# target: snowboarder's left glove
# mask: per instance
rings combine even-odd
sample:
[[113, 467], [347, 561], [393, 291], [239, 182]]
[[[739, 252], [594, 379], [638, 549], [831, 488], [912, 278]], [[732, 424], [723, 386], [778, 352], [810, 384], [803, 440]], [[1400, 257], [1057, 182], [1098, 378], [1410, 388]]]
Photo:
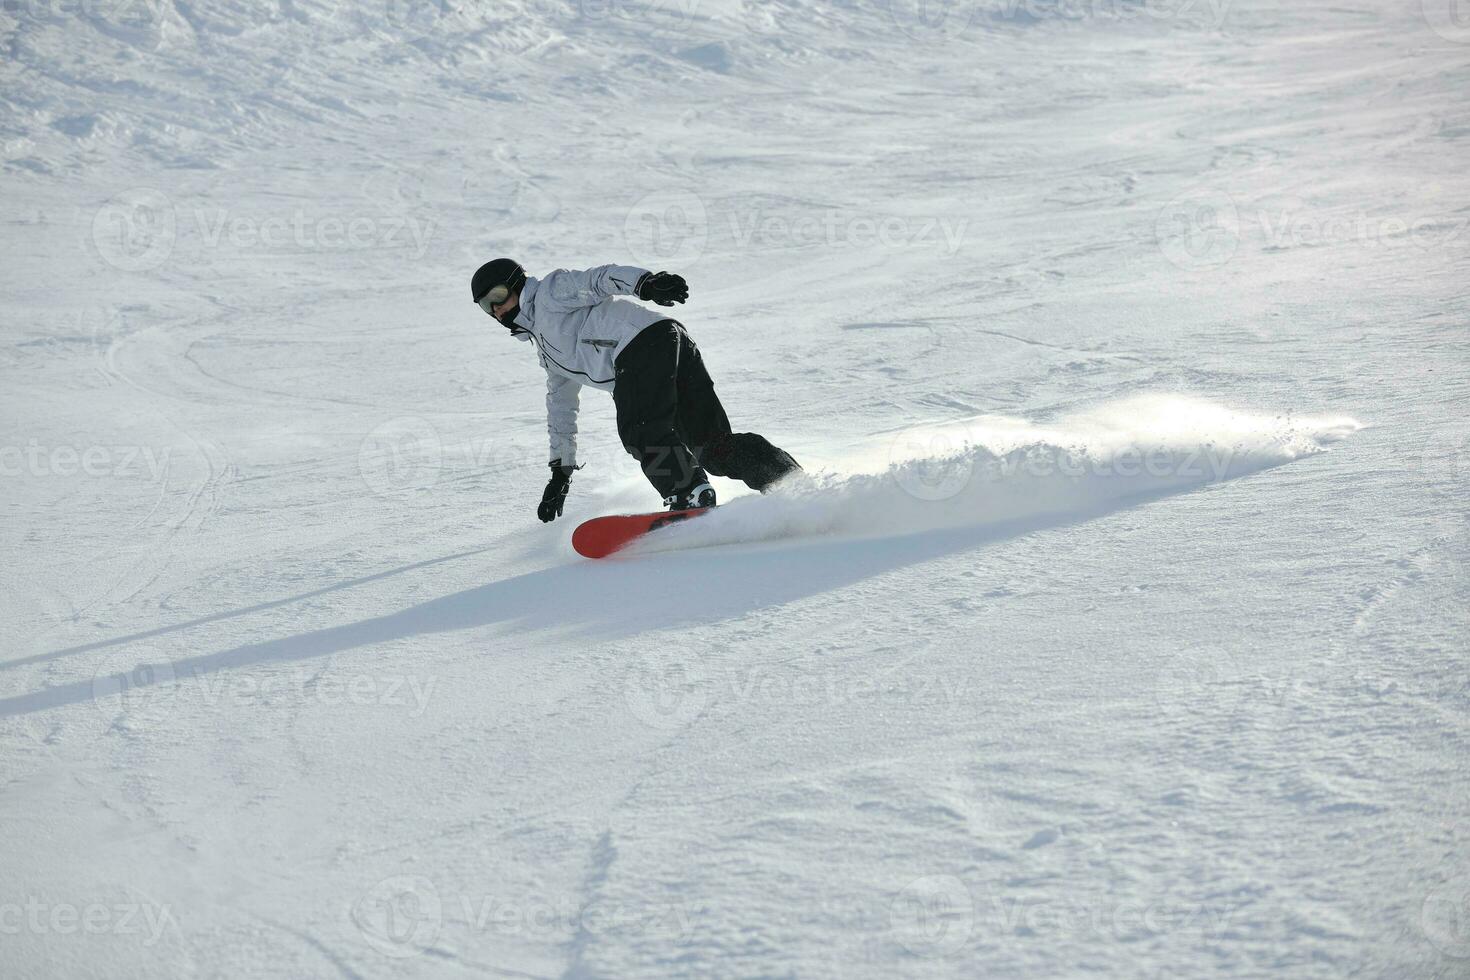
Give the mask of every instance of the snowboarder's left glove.
[[635, 286], [635, 294], [639, 299], [651, 301], [662, 306], [670, 306], [687, 301], [689, 293], [686, 281], [680, 275], [661, 271], [646, 273], [640, 277]]
[[562, 514], [565, 499], [569, 491], [570, 479], [575, 467], [562, 466], [559, 459], [551, 462], [550, 467], [552, 475], [546, 487], [537, 512], [539, 518], [543, 523], [552, 521]]

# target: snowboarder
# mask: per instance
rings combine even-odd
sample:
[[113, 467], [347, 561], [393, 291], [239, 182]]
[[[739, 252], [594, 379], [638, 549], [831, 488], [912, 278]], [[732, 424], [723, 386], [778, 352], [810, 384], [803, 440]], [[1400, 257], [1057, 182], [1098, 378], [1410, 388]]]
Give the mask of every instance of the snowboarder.
[[688, 287], [681, 275], [608, 264], [583, 271], [558, 269], [541, 278], [528, 277], [519, 263], [502, 257], [480, 267], [472, 277], [472, 300], [520, 340], [534, 343], [547, 376], [546, 400], [552, 474], [537, 511], [542, 522], [560, 517], [576, 463], [576, 437], [581, 385], [588, 385], [612, 392], [620, 439], [671, 511], [715, 506], [716, 498], [706, 473], [741, 480], [761, 493], [800, 466], [791, 456], [756, 433], [734, 433], [697, 348], [682, 324], [619, 296], [631, 296], [666, 307], [688, 300]]

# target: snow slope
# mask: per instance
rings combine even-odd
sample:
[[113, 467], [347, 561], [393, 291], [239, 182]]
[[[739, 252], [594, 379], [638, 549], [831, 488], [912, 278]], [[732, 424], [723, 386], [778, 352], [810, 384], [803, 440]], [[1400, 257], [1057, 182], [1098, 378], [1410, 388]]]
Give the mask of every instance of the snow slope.
[[[0, 972], [7, 976], [1121, 976], [1463, 977], [1470, 973], [1467, 404], [1470, 34], [1448, 0], [1074, 2], [1042, 0], [582, 0], [578, 2], [21, 0], [0, 5], [0, 324], [0, 544]], [[563, 522], [534, 520], [546, 464], [540, 369], [467, 301], [469, 272], [498, 253], [542, 269], [619, 260], [681, 271], [693, 295], [681, 310], [735, 421], [794, 452], [811, 476], [763, 499], [721, 480], [726, 507], [610, 562], [581, 562], [566, 544], [573, 521], [655, 502], [617, 440], [608, 399], [584, 393], [584, 454]]]

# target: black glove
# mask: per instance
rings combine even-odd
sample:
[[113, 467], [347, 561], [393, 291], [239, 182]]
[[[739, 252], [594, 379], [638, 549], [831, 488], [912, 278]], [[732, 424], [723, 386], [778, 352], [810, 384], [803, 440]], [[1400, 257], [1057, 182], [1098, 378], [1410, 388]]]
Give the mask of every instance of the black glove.
[[552, 521], [562, 514], [574, 467], [561, 466], [560, 459], [550, 463], [552, 475], [544, 491], [542, 499], [537, 511], [538, 517], [543, 523]]
[[661, 271], [654, 273], [646, 273], [640, 277], [635, 286], [635, 294], [639, 299], [651, 301], [662, 306], [670, 306], [687, 301], [689, 293], [686, 281], [680, 275]]

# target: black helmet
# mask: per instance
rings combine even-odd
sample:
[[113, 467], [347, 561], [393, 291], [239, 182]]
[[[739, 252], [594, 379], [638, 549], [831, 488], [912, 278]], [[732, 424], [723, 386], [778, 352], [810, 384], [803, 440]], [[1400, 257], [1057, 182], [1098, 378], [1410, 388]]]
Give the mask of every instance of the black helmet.
[[510, 258], [498, 258], [481, 266], [472, 276], [472, 300], [478, 304], [497, 286], [505, 286], [508, 292], [514, 292], [526, 282], [526, 273], [520, 264]]

